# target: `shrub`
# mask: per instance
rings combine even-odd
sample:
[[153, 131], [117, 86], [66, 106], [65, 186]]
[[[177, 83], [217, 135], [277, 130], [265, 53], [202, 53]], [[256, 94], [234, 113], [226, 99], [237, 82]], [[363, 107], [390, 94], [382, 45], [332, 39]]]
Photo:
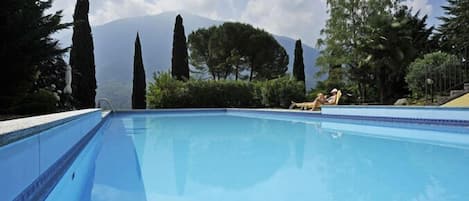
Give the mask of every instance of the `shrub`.
[[154, 74], [154, 78], [155, 82], [150, 84], [149, 89], [147, 95], [148, 105], [153, 108], [173, 108], [180, 107], [185, 104], [188, 100], [187, 99], [187, 90], [183, 82], [178, 80], [173, 79], [170, 74], [166, 73], [159, 74]]
[[55, 112], [57, 111], [57, 108], [59, 99], [58, 95], [55, 94], [49, 91], [43, 89], [39, 89], [39, 90], [26, 96], [16, 107], [14, 110], [17, 114], [45, 114]]
[[461, 75], [462, 72], [459, 66], [460, 64], [458, 59], [456, 56], [441, 52], [437, 52], [433, 53], [427, 54], [422, 58], [417, 59], [412, 63], [410, 64], [408, 72], [405, 79], [408, 84], [409, 88], [412, 92], [413, 98], [420, 98], [424, 96], [426, 83], [426, 78], [430, 78], [434, 80], [433, 87], [436, 89], [443, 88], [443, 86], [457, 75]]
[[268, 81], [248, 82], [244, 81], [222, 80], [218, 81], [210, 80], [191, 80], [183, 82], [172, 79], [169, 74], [164, 73], [154, 76], [155, 82], [150, 84], [147, 96], [148, 104], [149, 108], [162, 108], [193, 107], [215, 108], [226, 107], [288, 107], [291, 101], [300, 101], [304, 100], [303, 83], [292, 80], [288, 77], [284, 77]]
[[303, 87], [304, 87], [302, 82], [293, 80], [288, 77], [283, 77], [277, 79], [265, 81], [262, 84], [262, 104], [267, 107], [280, 107], [287, 108], [291, 103], [291, 101], [303, 101], [305, 98], [304, 90]]

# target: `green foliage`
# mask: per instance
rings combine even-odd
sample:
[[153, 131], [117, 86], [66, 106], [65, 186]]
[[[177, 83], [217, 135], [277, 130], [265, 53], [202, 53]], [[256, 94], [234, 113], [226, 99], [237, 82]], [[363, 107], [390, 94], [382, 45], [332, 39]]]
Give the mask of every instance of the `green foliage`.
[[70, 64], [72, 68], [72, 91], [76, 108], [80, 109], [89, 108], [95, 108], [95, 103], [96, 89], [97, 87], [95, 73], [94, 48], [90, 25], [88, 20], [89, 4], [89, 0], [78, 0], [75, 6], [73, 28], [72, 45], [70, 55]]
[[406, 7], [393, 0], [378, 0], [362, 1], [358, 0], [346, 1], [335, 1], [328, 1], [330, 17], [322, 31], [323, 39], [318, 40], [318, 46], [323, 48], [317, 62], [323, 68], [322, 73], [332, 73], [331, 68], [342, 68], [341, 73], [348, 88], [353, 89], [352, 93], [356, 94], [367, 102], [378, 100], [382, 103], [389, 103], [408, 93], [404, 78], [409, 64], [416, 58], [428, 52], [431, 46], [429, 40], [433, 28], [426, 28], [426, 16], [419, 18], [419, 13], [412, 15], [410, 10]]
[[447, 0], [448, 4], [442, 7], [445, 12], [445, 16], [440, 17], [440, 20], [443, 22], [438, 29], [440, 31], [437, 35], [439, 39], [442, 50], [449, 52], [456, 55], [463, 53], [465, 58], [469, 57], [467, 50], [469, 46], [469, 12], [467, 12], [469, 9], [469, 0]]
[[166, 73], [154, 75], [155, 82], [150, 84], [149, 90], [147, 96], [149, 108], [176, 108], [184, 107], [188, 108], [195, 107], [215, 108], [224, 107], [282, 107], [286, 108], [290, 105], [290, 101], [300, 101], [304, 100], [304, 93], [301, 87], [303, 83], [284, 77], [266, 81], [260, 81], [252, 82], [229, 80], [221, 80], [217, 81], [211, 80], [190, 80], [186, 82], [179, 81], [172, 78]]
[[0, 59], [2, 62], [2, 71], [0, 74], [0, 86], [2, 86], [0, 97], [0, 113], [9, 113], [13, 112], [12, 108], [22, 101], [28, 96], [40, 87], [35, 83], [44, 79], [49, 79], [47, 73], [61, 67], [62, 63], [56, 61], [62, 60], [62, 55], [67, 51], [58, 46], [58, 41], [52, 38], [51, 34], [66, 28], [70, 25], [61, 23], [62, 16], [61, 11], [48, 14], [44, 11], [51, 8], [52, 0], [5, 0], [0, 7], [0, 17], [1, 21], [0, 25], [2, 40], [0, 51]]
[[247, 24], [227, 22], [222, 25], [199, 29], [191, 33], [188, 38], [189, 48], [191, 53], [190, 58], [191, 64], [195, 66], [196, 70], [201, 73], [207, 72], [211, 75], [213, 80], [227, 79], [234, 77], [235, 81], [241, 78], [249, 78], [249, 80], [258, 80], [273, 79], [284, 75], [288, 68], [288, 55], [281, 45], [268, 33], [262, 30], [253, 27]]
[[180, 107], [186, 104], [188, 100], [187, 89], [184, 82], [172, 78], [170, 74], [166, 73], [160, 74], [154, 74], [154, 78], [155, 82], [150, 84], [147, 94], [148, 108], [169, 108]]
[[183, 23], [183, 18], [179, 15], [178, 15], [175, 22], [173, 38], [172, 61], [171, 72], [173, 77], [179, 80], [185, 80], [189, 79], [189, 70], [188, 57], [186, 39]]
[[146, 109], [146, 87], [145, 72], [143, 62], [141, 49], [141, 45], [138, 33], [137, 34], [135, 44], [134, 64], [133, 73], [133, 80], [132, 101], [132, 109]]
[[[452, 79], [451, 75], [459, 75], [463, 73], [460, 67], [460, 62], [456, 56], [445, 53], [439, 52], [427, 54], [422, 58], [416, 59], [409, 67], [409, 71], [406, 76], [405, 79], [411, 91], [414, 98], [420, 98], [424, 97], [425, 93], [426, 79], [429, 78], [434, 81], [433, 88], [437, 89], [442, 88], [445, 83]], [[451, 74], [447, 74], [450, 72]]]
[[57, 111], [58, 107], [57, 109], [59, 99], [58, 95], [55, 94], [47, 90], [41, 89], [33, 93], [29, 94], [18, 104], [14, 110], [16, 114], [44, 114], [51, 113]]
[[295, 44], [295, 54], [293, 66], [293, 76], [296, 80], [305, 82], [304, 62], [303, 55], [303, 51], [302, 44], [301, 40], [297, 40]]
[[292, 100], [297, 102], [305, 100], [304, 89], [304, 83], [300, 81], [293, 80], [286, 76], [280, 78], [261, 82], [261, 88], [262, 104], [266, 107], [277, 107], [288, 108]]
[[[297, 40], [295, 44], [294, 56], [293, 71], [293, 77], [297, 80], [302, 82], [305, 83], [305, 71], [303, 55], [303, 51], [302, 44], [301, 40]], [[304, 83], [303, 87], [303, 91], [306, 92], [306, 87]]]

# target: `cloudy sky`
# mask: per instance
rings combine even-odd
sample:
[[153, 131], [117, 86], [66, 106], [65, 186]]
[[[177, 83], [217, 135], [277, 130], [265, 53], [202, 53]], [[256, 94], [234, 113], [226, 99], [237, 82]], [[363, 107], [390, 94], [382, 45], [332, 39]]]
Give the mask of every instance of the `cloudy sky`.
[[[195, 14], [217, 20], [222, 20], [239, 21], [249, 23], [275, 34], [287, 36], [296, 39], [300, 38], [306, 43], [310, 45], [314, 45], [327, 18], [326, 7], [326, 0], [90, 0], [90, 11], [89, 16], [91, 25], [100, 25], [118, 19], [146, 15], [151, 15], [169, 11], [178, 11], [183, 10]], [[437, 17], [442, 15], [441, 5], [445, 4], [447, 0], [407, 0], [406, 4], [413, 7], [415, 11], [420, 9], [422, 14], [428, 14], [430, 18], [429, 24], [438, 24]], [[54, 0], [54, 4], [52, 10], [64, 10], [64, 21], [71, 21], [76, 0]]]

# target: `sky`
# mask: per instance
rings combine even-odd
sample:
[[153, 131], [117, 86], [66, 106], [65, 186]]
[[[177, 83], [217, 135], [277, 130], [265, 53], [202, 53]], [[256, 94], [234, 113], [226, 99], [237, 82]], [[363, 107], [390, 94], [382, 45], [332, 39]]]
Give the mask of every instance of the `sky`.
[[[179, 11], [183, 10], [201, 16], [216, 20], [245, 22], [266, 30], [274, 34], [286, 36], [295, 39], [300, 39], [305, 43], [313, 47], [320, 36], [320, 30], [323, 28], [328, 17], [327, 12], [326, 0], [90, 0], [90, 6], [89, 18], [92, 26], [101, 25], [119, 19], [147, 15], [152, 15], [170, 11]], [[419, 10], [421, 14], [425, 14], [429, 16], [428, 24], [433, 25], [439, 24], [437, 17], [443, 14], [441, 6], [446, 4], [446, 0], [408, 0], [404, 3], [409, 5], [415, 12]], [[73, 11], [76, 0], [54, 0], [51, 11], [63, 10], [64, 21], [68, 22], [72, 21]]]

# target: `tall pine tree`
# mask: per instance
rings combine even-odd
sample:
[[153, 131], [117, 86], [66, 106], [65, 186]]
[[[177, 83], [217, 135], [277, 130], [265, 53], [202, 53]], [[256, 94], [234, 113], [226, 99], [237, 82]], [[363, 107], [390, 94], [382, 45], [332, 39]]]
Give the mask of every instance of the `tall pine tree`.
[[183, 19], [179, 14], [176, 19], [174, 30], [173, 40], [172, 59], [172, 65], [171, 70], [173, 78], [180, 80], [185, 80], [189, 79], [189, 71], [188, 58], [186, 38], [183, 23]]
[[444, 10], [446, 15], [439, 18], [443, 23], [438, 29], [442, 48], [446, 51], [458, 55], [464, 54], [465, 59], [469, 56], [467, 52], [467, 48], [469, 48], [469, 25], [469, 0], [448, 0], [448, 5], [442, 7]]
[[[0, 28], [2, 37], [2, 41], [0, 47], [0, 59], [2, 62], [0, 77], [0, 113], [16, 113], [17, 107], [23, 107], [21, 103], [30, 104], [36, 104], [30, 99], [25, 102], [25, 98], [32, 95], [45, 86], [38, 86], [46, 79], [51, 78], [50, 71], [60, 70], [63, 66], [62, 60], [62, 55], [68, 50], [59, 47], [58, 41], [51, 37], [52, 34], [69, 26], [70, 25], [61, 23], [62, 16], [61, 11], [49, 14], [45, 14], [45, 10], [51, 8], [52, 4], [52, 0], [3, 0], [0, 7]], [[54, 88], [54, 85], [58, 85], [55, 79], [48, 83], [48, 87]]]
[[133, 77], [132, 103], [132, 109], [146, 109], [146, 88], [145, 73], [142, 56], [140, 39], [139, 38], [139, 34], [137, 33], [135, 44], [134, 62]]
[[75, 102], [75, 107], [79, 109], [90, 108], [95, 107], [96, 86], [94, 52], [93, 41], [91, 33], [91, 29], [88, 18], [89, 6], [89, 0], [77, 0], [74, 15], [72, 45], [70, 55], [70, 64], [72, 68], [72, 92]]
[[302, 44], [301, 40], [297, 40], [295, 46], [295, 54], [293, 66], [293, 75], [296, 80], [300, 81], [305, 82], [304, 62], [303, 55], [303, 51]]

